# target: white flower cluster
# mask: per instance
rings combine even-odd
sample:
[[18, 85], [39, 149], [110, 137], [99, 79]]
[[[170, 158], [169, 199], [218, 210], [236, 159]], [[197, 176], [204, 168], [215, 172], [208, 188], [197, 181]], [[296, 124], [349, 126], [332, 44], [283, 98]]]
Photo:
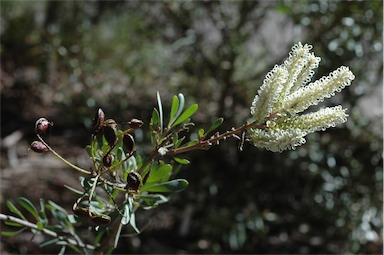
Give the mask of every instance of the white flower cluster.
[[276, 65], [266, 76], [251, 106], [251, 114], [260, 124], [265, 123], [266, 129], [254, 128], [248, 129], [248, 137], [255, 146], [267, 149], [273, 151], [281, 151], [294, 148], [305, 143], [305, 136], [309, 133], [325, 129], [345, 122], [347, 117], [346, 110], [340, 106], [324, 108], [315, 112], [298, 115], [312, 105], [316, 105], [321, 102], [326, 98], [333, 96], [336, 92], [340, 92], [344, 87], [349, 86], [355, 77], [348, 67], [343, 66], [314, 82], [310, 83], [312, 77], [321, 59], [310, 52], [312, 46], [307, 44], [303, 45], [299, 43], [293, 46], [289, 56], [282, 65]]

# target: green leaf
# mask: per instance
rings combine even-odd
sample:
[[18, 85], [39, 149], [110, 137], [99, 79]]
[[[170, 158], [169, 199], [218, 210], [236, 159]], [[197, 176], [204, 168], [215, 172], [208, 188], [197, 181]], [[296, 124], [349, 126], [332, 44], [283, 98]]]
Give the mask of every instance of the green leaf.
[[163, 112], [161, 99], [160, 94], [161, 93], [157, 92], [157, 99], [159, 111], [159, 126], [162, 134], [163, 126]]
[[19, 234], [28, 228], [24, 228], [16, 231], [9, 232], [5, 231], [1, 231], [0, 234], [0, 235], [4, 236], [11, 237], [15, 236]]
[[180, 164], [187, 165], [185, 164], [190, 164], [190, 161], [189, 160], [176, 157], [174, 157], [174, 160]]
[[140, 232], [136, 225], [135, 215], [133, 211], [130, 218], [130, 224], [135, 231], [139, 234], [140, 234]]
[[189, 183], [184, 179], [176, 179], [174, 180], [162, 183], [157, 184], [145, 185], [142, 187], [142, 191], [155, 192], [176, 192], [180, 191], [184, 189], [188, 186]]
[[23, 197], [21, 197], [18, 199], [18, 203], [30, 213], [31, 213], [36, 220], [38, 220], [38, 213], [36, 209], [32, 203], [27, 199]]
[[169, 164], [164, 164], [157, 168], [153, 168], [150, 173], [149, 178], [148, 176], [147, 182], [151, 182], [166, 181], [169, 179], [172, 170], [172, 166]]
[[41, 242], [39, 246], [42, 247], [43, 247], [53, 244], [57, 243], [61, 240], [58, 238], [55, 238], [51, 239]]
[[219, 118], [215, 120], [211, 125], [206, 133], [212, 132], [212, 131], [216, 129], [223, 123], [224, 119], [223, 118]]
[[198, 105], [197, 104], [193, 104], [182, 113], [173, 124], [172, 126], [178, 125], [179, 124], [183, 122], [193, 115], [197, 110], [198, 109]]
[[4, 221], [5, 225], [16, 227], [19, 227], [24, 226], [20, 224], [12, 221]]
[[84, 193], [81, 191], [76, 189], [65, 184], [64, 183], [64, 187], [73, 192], [79, 195], [81, 195]]
[[9, 201], [7, 201], [6, 204], [9, 210], [14, 213], [22, 219], [26, 220], [25, 216], [14, 206], [16, 205], [13, 205], [13, 203]]
[[172, 102], [171, 109], [170, 117], [168, 127], [170, 127], [174, 121], [178, 116], [176, 114], [179, 108], [179, 100], [177, 96], [173, 96]]
[[198, 133], [199, 138], [202, 138], [204, 134], [204, 129], [200, 129], [199, 128]]
[[157, 126], [159, 122], [159, 113], [157, 109], [155, 107], [152, 113], [151, 123], [149, 123], [153, 126]]

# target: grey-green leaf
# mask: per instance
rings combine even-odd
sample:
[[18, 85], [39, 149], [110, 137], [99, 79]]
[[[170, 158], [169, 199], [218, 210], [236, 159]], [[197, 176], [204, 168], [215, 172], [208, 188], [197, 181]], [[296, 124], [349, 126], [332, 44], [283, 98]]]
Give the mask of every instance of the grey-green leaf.
[[222, 124], [224, 119], [223, 118], [219, 118], [215, 120], [209, 128], [206, 133], [212, 132], [212, 131], [216, 129]]
[[183, 179], [176, 179], [174, 180], [162, 183], [149, 185], [144, 185], [142, 188], [143, 191], [154, 192], [177, 192], [182, 190], [186, 188], [188, 185], [189, 184], [187, 180]]

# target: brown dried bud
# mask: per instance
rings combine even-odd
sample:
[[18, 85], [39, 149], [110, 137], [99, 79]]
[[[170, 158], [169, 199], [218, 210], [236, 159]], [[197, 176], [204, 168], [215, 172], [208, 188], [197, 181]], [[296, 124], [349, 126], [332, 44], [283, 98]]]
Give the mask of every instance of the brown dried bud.
[[30, 148], [34, 151], [38, 153], [43, 153], [48, 151], [49, 150], [47, 146], [40, 141], [35, 141], [31, 144]]
[[114, 156], [110, 154], [106, 155], [103, 157], [103, 162], [104, 166], [109, 167], [112, 165], [114, 158]]
[[133, 129], [137, 129], [141, 127], [143, 125], [143, 121], [134, 118], [132, 119], [128, 122], [129, 127]]
[[129, 172], [127, 178], [127, 183], [126, 187], [128, 190], [132, 190], [136, 192], [139, 190], [141, 183], [141, 177], [139, 173], [135, 172]]
[[102, 133], [102, 127], [104, 124], [104, 120], [105, 116], [103, 110], [100, 108], [99, 108], [94, 119], [93, 126], [94, 124], [94, 135], [101, 135]]
[[79, 217], [85, 218], [89, 218], [90, 217], [88, 208], [76, 207], [78, 208], [73, 209], [73, 213]]
[[100, 215], [96, 215], [91, 218], [92, 222], [97, 225], [100, 226], [104, 226], [110, 224], [111, 220], [111, 217], [107, 215], [101, 214]]
[[110, 147], [114, 146], [117, 141], [117, 137], [115, 128], [111, 126], [104, 126], [103, 128], [103, 132], [104, 136]]
[[37, 134], [41, 134], [45, 132], [48, 128], [48, 127], [53, 125], [53, 123], [48, 121], [46, 118], [40, 118], [36, 121], [35, 126], [35, 133]]
[[106, 119], [108, 120], [105, 120], [103, 125], [105, 126], [109, 126], [115, 128], [116, 128], [117, 124], [115, 120], [111, 119]]
[[132, 153], [134, 149], [135, 143], [133, 136], [129, 134], [125, 134], [123, 137], [123, 142], [124, 146], [126, 149], [128, 154], [131, 154]]

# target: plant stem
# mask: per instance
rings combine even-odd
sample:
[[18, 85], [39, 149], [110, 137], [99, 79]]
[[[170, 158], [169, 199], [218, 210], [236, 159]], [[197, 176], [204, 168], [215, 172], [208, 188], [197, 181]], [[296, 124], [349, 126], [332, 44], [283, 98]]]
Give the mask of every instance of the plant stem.
[[36, 134], [39, 140], [51, 151], [54, 155], [65, 163], [69, 166], [78, 171], [85, 174], [91, 175], [92, 173], [89, 171], [83, 169], [73, 164], [65, 159], [61, 156], [48, 145], [42, 138], [39, 134]]
[[60, 236], [55, 232], [48, 229], [44, 228], [40, 230], [36, 224], [29, 222], [19, 218], [4, 214], [0, 213], [0, 219], [2, 220], [14, 222], [20, 224], [29, 228], [37, 230], [43, 232], [43, 233], [57, 238], [65, 241], [72, 245], [79, 246], [77, 247], [85, 248], [90, 250], [94, 250], [95, 248], [94, 246], [87, 244], [82, 243], [80, 240], [75, 240], [64, 236]]
[[169, 150], [165, 153], [168, 155], [174, 155], [198, 149], [206, 149], [211, 146], [217, 143], [221, 140], [231, 137], [235, 137], [235, 134], [244, 132], [248, 129], [252, 127], [256, 127], [261, 129], [265, 129], [267, 127], [263, 124], [259, 124], [261, 123], [257, 120], [254, 121], [250, 123], [244, 123], [241, 127], [224, 132], [226, 133], [214, 135], [210, 138], [206, 140], [201, 140], [195, 144], [178, 148], [171, 150]]

